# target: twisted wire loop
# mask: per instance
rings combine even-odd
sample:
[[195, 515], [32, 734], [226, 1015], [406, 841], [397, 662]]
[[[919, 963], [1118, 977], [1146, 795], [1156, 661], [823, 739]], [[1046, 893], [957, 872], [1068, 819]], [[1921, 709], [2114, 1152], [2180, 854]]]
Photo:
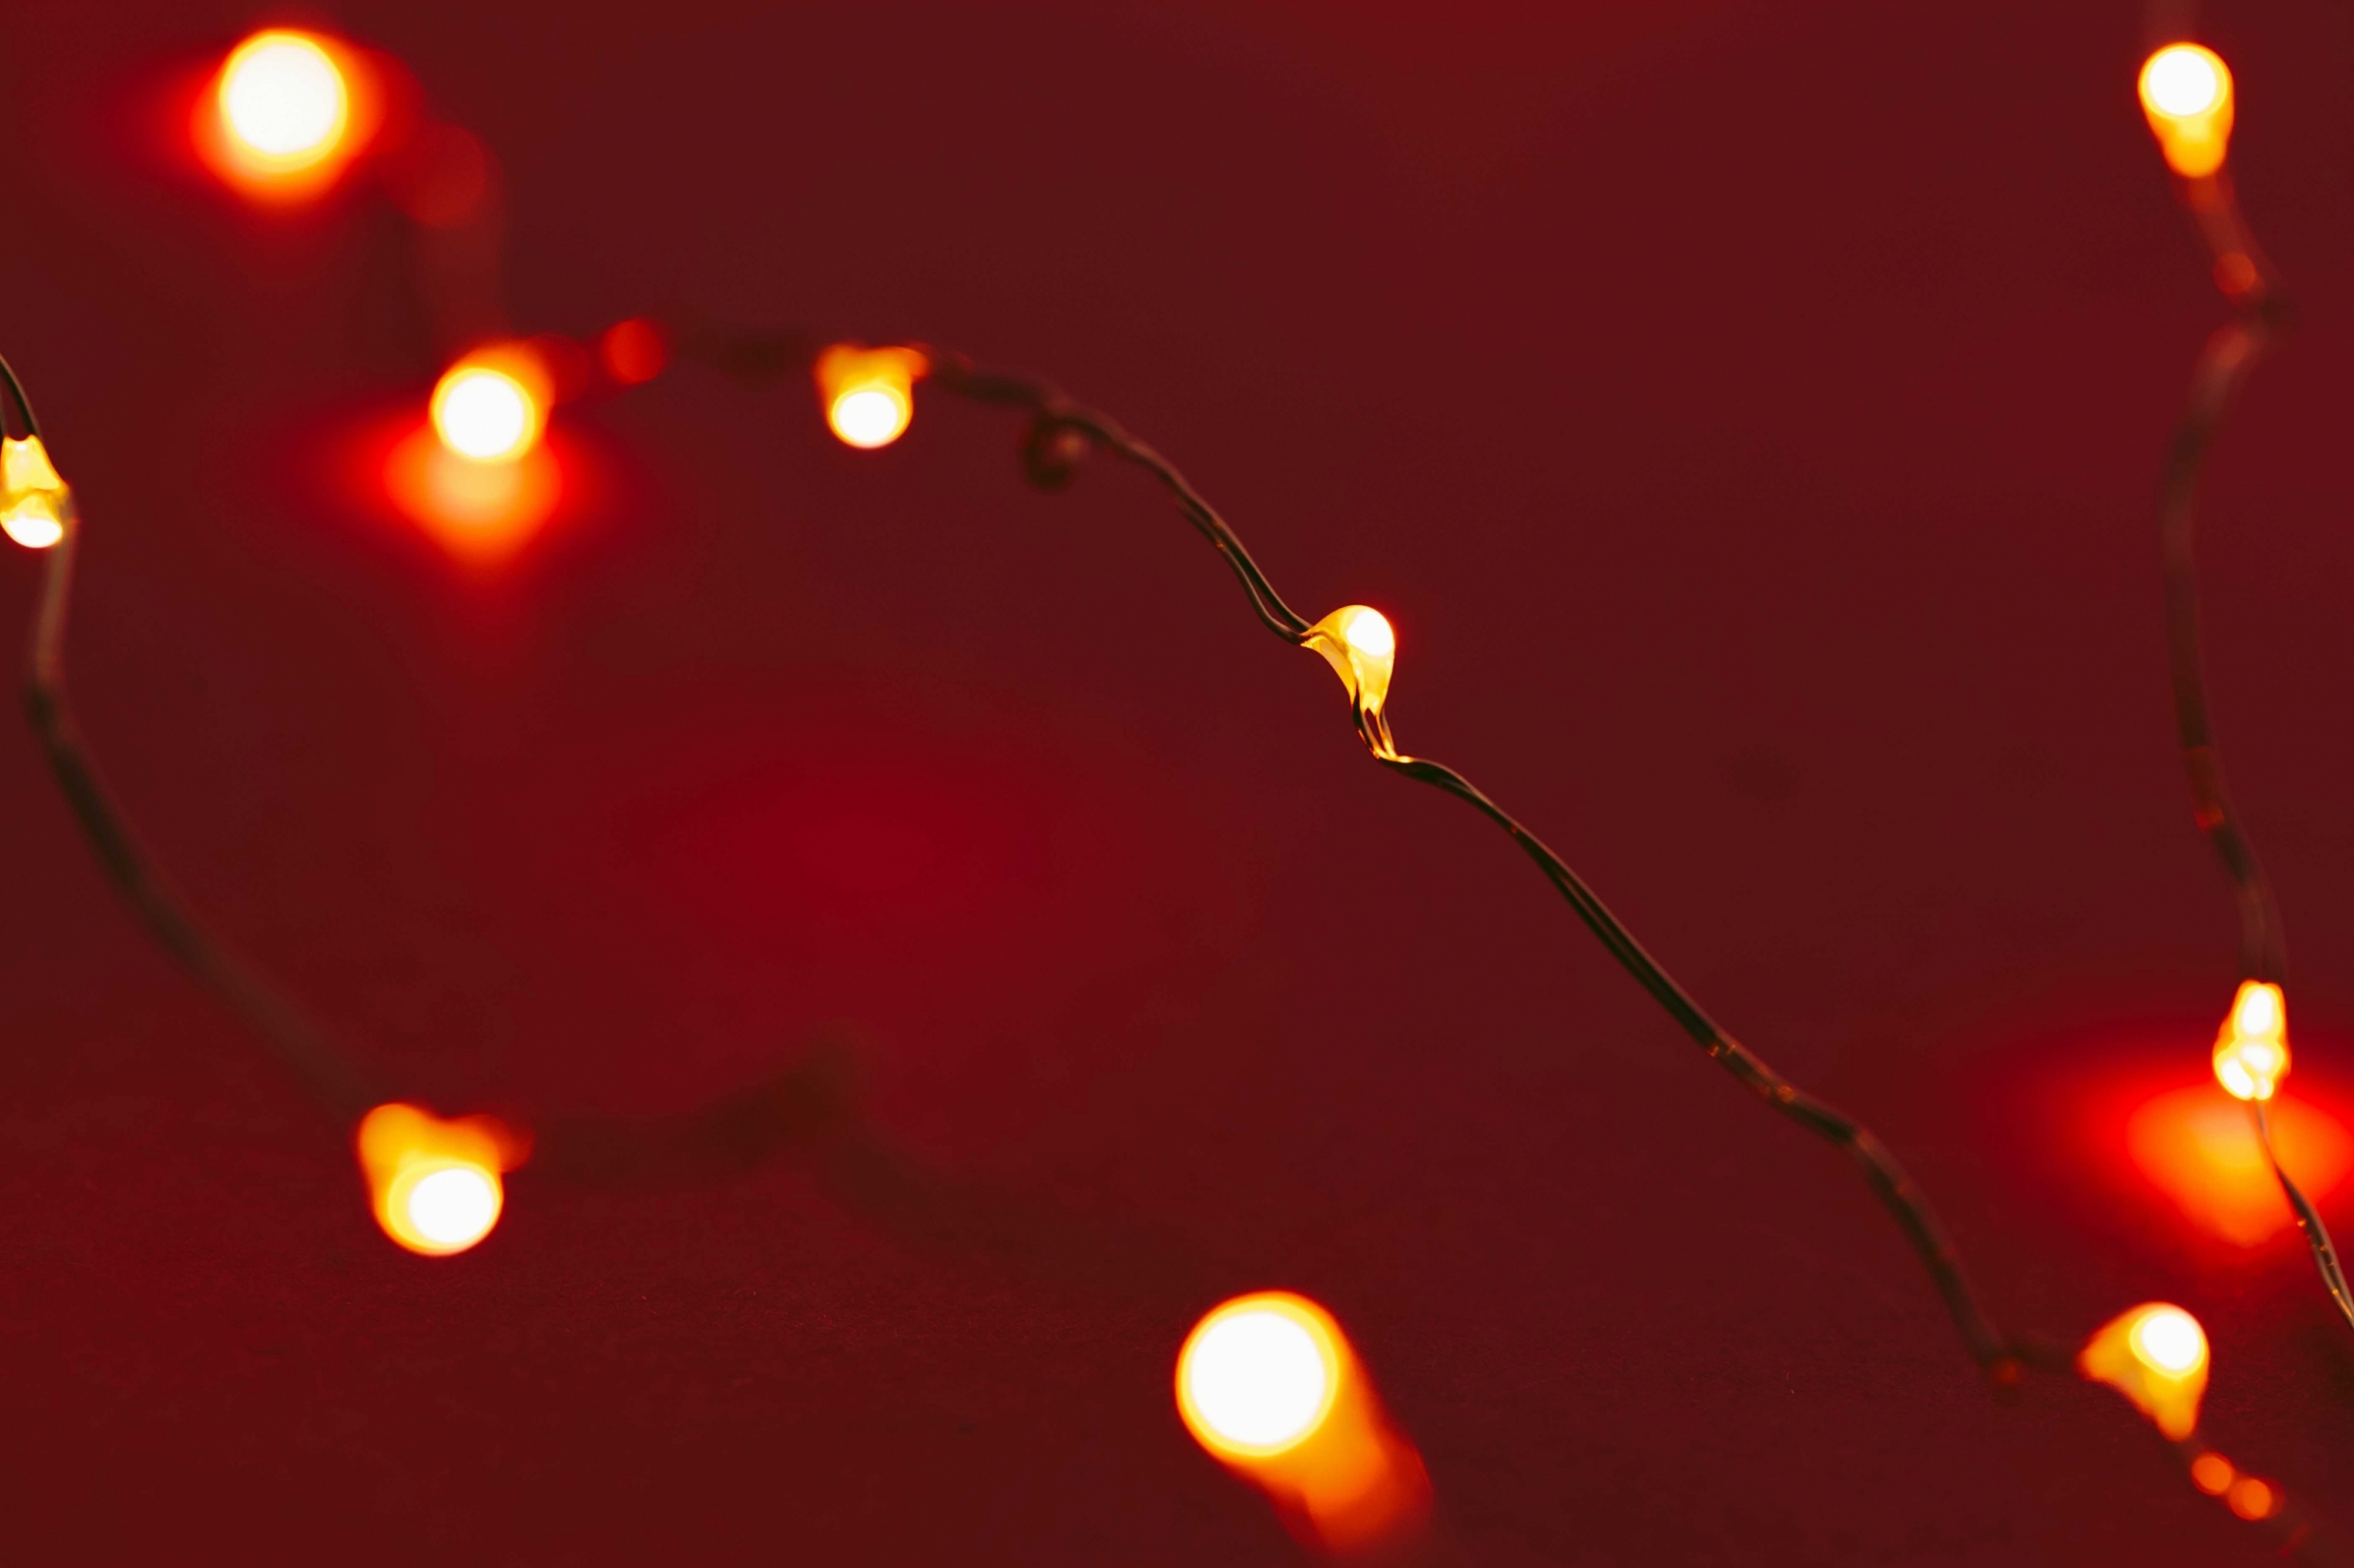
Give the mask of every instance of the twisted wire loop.
[[[266, 972], [239, 954], [202, 920], [157, 868], [99, 776], [74, 714], [66, 683], [65, 639], [80, 518], [70, 491], [60, 508], [63, 535], [49, 550], [32, 625], [24, 693], [25, 711], [76, 821], [105, 873], [155, 940], [256, 1030], [277, 1059], [347, 1132], [372, 1107], [395, 1097], [389, 1085]], [[661, 1118], [533, 1117], [534, 1167], [554, 1179], [605, 1186], [667, 1182], [684, 1172], [715, 1174], [829, 1138], [849, 1117], [821, 1071], [804, 1064], [686, 1112]], [[40, 434], [32, 408], [13, 369], [0, 357], [0, 379], [27, 436]]]
[[[1646, 950], [1568, 865], [1509, 813], [1452, 768], [1397, 751], [1379, 703], [1354, 703], [1359, 733], [1375, 758], [1392, 770], [1464, 801], [1499, 826], [1537, 866], [1603, 947], [1693, 1040], [1768, 1105], [1849, 1154], [1924, 1265], [1972, 1358], [1998, 1389], [2017, 1385], [2024, 1366], [2053, 1363], [2046, 1347], [2005, 1333], [1978, 1301], [1950, 1238], [1925, 1197], [1884, 1142], [1856, 1121], [1793, 1086], [1719, 1026]], [[1099, 449], [1148, 474], [1186, 519], [1219, 553], [1240, 582], [1261, 625], [1288, 643], [1305, 648], [1322, 633], [1283, 600], [1232, 527], [1170, 462], [1100, 411], [1076, 402], [1044, 380], [976, 365], [963, 356], [923, 346], [931, 383], [976, 402], [1017, 409], [1031, 416], [1023, 449], [1026, 472], [1043, 489], [1059, 489], [1085, 449]], [[681, 346], [737, 373], [762, 374], [807, 368], [821, 340], [801, 332], [748, 332], [691, 322], [679, 325]]]
[[[2176, 722], [2196, 825], [2214, 850], [2230, 887], [2239, 921], [2240, 979], [2282, 986], [2287, 973], [2285, 933], [2278, 900], [2230, 794], [2210, 709], [2199, 617], [2193, 538], [2197, 490], [2206, 461], [2237, 393], [2289, 324], [2290, 304], [2274, 269], [2244, 219], [2227, 172], [2212, 175], [2180, 181], [2182, 199], [2212, 261], [2214, 281], [2234, 308], [2234, 318], [2210, 336], [2196, 363], [2184, 414], [2168, 445], [2160, 472], [2158, 507], [2170, 673]], [[2331, 1300], [2350, 1327], [2354, 1329], [2354, 1297], [2322, 1217], [2281, 1165], [2261, 1100], [2249, 1100], [2251, 1122]]]

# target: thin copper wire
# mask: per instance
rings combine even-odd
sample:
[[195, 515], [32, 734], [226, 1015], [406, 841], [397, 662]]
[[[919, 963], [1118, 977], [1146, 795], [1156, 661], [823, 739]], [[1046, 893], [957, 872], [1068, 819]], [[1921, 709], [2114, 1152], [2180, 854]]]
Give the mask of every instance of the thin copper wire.
[[[2176, 183], [2211, 260], [2218, 288], [2234, 308], [2234, 318], [2209, 337], [2194, 370], [2185, 413], [2168, 446], [2161, 470], [2158, 506], [2170, 672], [2176, 716], [2196, 825], [2215, 851], [2232, 892], [2239, 926], [2239, 967], [2242, 980], [2284, 986], [2287, 967], [2284, 927], [2278, 902], [2230, 794], [2210, 709], [2198, 608], [2193, 531], [2197, 488], [2206, 460], [2237, 392], [2286, 326], [2290, 308], [2274, 269], [2244, 221], [2227, 170]], [[2334, 1306], [2354, 1328], [2354, 1298], [2323, 1219], [2279, 1161], [2262, 1102], [2250, 1101], [2251, 1121]]]

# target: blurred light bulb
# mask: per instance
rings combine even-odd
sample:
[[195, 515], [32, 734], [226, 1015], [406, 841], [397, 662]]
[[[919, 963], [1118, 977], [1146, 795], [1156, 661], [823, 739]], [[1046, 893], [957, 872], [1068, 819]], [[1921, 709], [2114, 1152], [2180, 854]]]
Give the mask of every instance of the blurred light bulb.
[[2169, 1438], [2179, 1441], [2193, 1433], [2209, 1371], [2209, 1346], [2202, 1328], [2188, 1312], [2168, 1303], [2148, 1303], [2122, 1314], [2091, 1337], [2077, 1359], [2082, 1375], [2118, 1389]]
[[514, 369], [469, 358], [448, 370], [434, 389], [431, 409], [432, 423], [443, 443], [457, 454], [479, 463], [509, 463], [525, 456], [539, 439], [544, 391], [528, 384]]
[[652, 319], [630, 317], [610, 327], [599, 340], [599, 357], [608, 376], [618, 383], [635, 384], [650, 380], [659, 374], [667, 362], [668, 348], [662, 329]]
[[1205, 1317], [1186, 1341], [1178, 1360], [1177, 1388], [1181, 1414], [1198, 1441], [1220, 1455], [1262, 1458], [1292, 1449], [1313, 1434], [1330, 1413], [1338, 1389], [1342, 1363], [1330, 1321], [1312, 1304], [1287, 1294], [1268, 1293], [1229, 1302]]
[[889, 445], [904, 433], [913, 418], [913, 383], [929, 370], [927, 359], [913, 349], [889, 347], [867, 349], [846, 345], [830, 347], [818, 359], [814, 370], [830, 429], [845, 445], [868, 450]]
[[379, 1223], [397, 1243], [422, 1256], [446, 1256], [466, 1250], [481, 1241], [495, 1227], [504, 1204], [500, 1172], [519, 1162], [522, 1152], [510, 1129], [486, 1117], [444, 1121], [410, 1104], [389, 1104], [373, 1109], [360, 1125], [356, 1141]]
[[2286, 1038], [2284, 996], [2279, 986], [2264, 982], [2250, 981], [2241, 984], [2232, 1009], [2218, 1035], [2211, 1061], [2218, 1081], [2235, 1097], [2244, 1101], [2270, 1101], [2290, 1067], [2290, 1053]]
[[2145, 115], [2171, 169], [2187, 178], [2212, 176], [2225, 161], [2235, 110], [2229, 70], [2215, 53], [2198, 44], [2175, 43], [2157, 50], [2146, 60], [2139, 78], [2139, 93]]
[[28, 436], [23, 439], [0, 438], [0, 530], [18, 545], [34, 549], [46, 549], [62, 540], [71, 510], [70, 491], [55, 469], [39, 436]]
[[271, 30], [251, 37], [231, 53], [219, 76], [216, 96], [220, 116], [230, 142], [256, 172], [293, 173], [325, 161], [337, 153], [350, 122], [350, 95], [342, 69], [317, 39], [300, 32]]

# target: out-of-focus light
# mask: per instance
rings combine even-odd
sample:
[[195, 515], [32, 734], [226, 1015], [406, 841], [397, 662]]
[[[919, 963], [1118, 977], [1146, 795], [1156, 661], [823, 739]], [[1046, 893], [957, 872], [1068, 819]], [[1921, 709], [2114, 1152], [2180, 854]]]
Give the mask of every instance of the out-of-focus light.
[[2228, 1491], [2236, 1477], [2235, 1467], [2220, 1454], [2209, 1452], [2198, 1456], [2190, 1465], [2190, 1475], [2194, 1486], [2210, 1496], [2221, 1496]]
[[1342, 679], [1355, 710], [1360, 733], [1376, 755], [1395, 761], [1399, 757], [1391, 742], [1383, 710], [1394, 672], [1397, 643], [1393, 626], [1380, 611], [1362, 605], [1348, 605], [1335, 611], [1310, 629], [1301, 641], [1323, 656]]
[[1270, 1292], [1228, 1303], [1201, 1320], [1179, 1354], [1177, 1384], [1180, 1411], [1196, 1439], [1222, 1457], [1264, 1458], [1284, 1452], [1309, 1438], [1330, 1414], [1340, 1383], [1341, 1364], [1337, 1333], [1326, 1313], [1301, 1298]]
[[274, 28], [249, 37], [229, 54], [196, 109], [194, 131], [198, 152], [219, 176], [253, 196], [269, 201], [298, 200], [317, 194], [332, 183], [370, 139], [380, 114], [371, 74], [353, 51], [324, 35]]
[[907, 429], [913, 414], [913, 385], [929, 368], [927, 358], [916, 350], [899, 347], [865, 348], [842, 344], [827, 349], [816, 362], [814, 372], [830, 429], [845, 445], [863, 449], [878, 448], [896, 441]]
[[1234, 1298], [1204, 1316], [1178, 1354], [1175, 1390], [1181, 1420], [1208, 1452], [1266, 1492], [1296, 1533], [1326, 1549], [1353, 1550], [1401, 1538], [1417, 1528], [1429, 1510], [1430, 1486], [1418, 1455], [1388, 1421], [1361, 1366], [1331, 1316], [1314, 1303], [1290, 1292], [1273, 1291]]
[[668, 349], [663, 332], [652, 320], [633, 317], [615, 324], [601, 336], [598, 346], [599, 359], [609, 379], [626, 386], [649, 381], [659, 374], [667, 362]]
[[[2175, 1203], [2186, 1219], [2200, 1229], [2240, 1247], [2256, 1247], [2294, 1225], [2294, 1218], [2244, 1108], [2209, 1082], [2154, 1096], [2133, 1110], [2125, 1126], [2126, 1152], [2134, 1167]], [[2282, 1095], [2268, 1103], [2273, 1145], [2282, 1164], [2315, 1203], [2325, 1202], [2354, 1168], [2354, 1136], [2336, 1117], [2310, 1103]]]
[[2279, 1509], [2279, 1495], [2270, 1485], [2257, 1478], [2243, 1476], [2231, 1484], [2226, 1495], [2227, 1503], [2234, 1514], [2244, 1520], [2254, 1521], [2267, 1518]]
[[46, 549], [62, 540], [72, 507], [69, 489], [57, 472], [39, 436], [28, 436], [23, 439], [0, 438], [0, 530], [18, 545], [34, 549]]
[[489, 1118], [475, 1117], [446, 1121], [409, 1104], [390, 1104], [374, 1108], [362, 1121], [356, 1137], [377, 1219], [387, 1235], [404, 1248], [425, 1256], [448, 1256], [477, 1245], [495, 1227], [504, 1203], [500, 1173], [519, 1162], [516, 1138], [509, 1129]]
[[2243, 1100], [2271, 1100], [2291, 1064], [2286, 1036], [2284, 997], [2279, 986], [2251, 980], [2242, 984], [2213, 1049], [2212, 1064], [2218, 1081], [2236, 1098]]
[[2170, 1439], [2181, 1441], [2196, 1430], [2198, 1408], [2208, 1378], [2209, 1348], [2203, 1330], [2187, 1311], [2166, 1303], [2148, 1303], [2131, 1309], [2108, 1323], [2090, 1339], [2077, 1358], [2080, 1372], [2089, 1379], [2106, 1383], [2122, 1392]]
[[455, 454], [479, 463], [510, 463], [524, 456], [538, 441], [543, 416], [539, 396], [510, 369], [474, 361], [463, 361], [445, 374], [432, 395], [431, 418], [438, 436]]
[[381, 474], [384, 491], [398, 510], [432, 536], [452, 555], [472, 565], [485, 568], [506, 560], [536, 535], [554, 512], [566, 492], [566, 466], [542, 440], [519, 458], [510, 462], [481, 462], [460, 455], [441, 440], [430, 422], [421, 422], [385, 452]]
[[2139, 93], [2146, 117], [2171, 169], [2189, 179], [2213, 175], [2225, 162], [2235, 109], [2230, 73], [2219, 56], [2198, 44], [2176, 43], [2159, 48], [2147, 59], [2139, 77]]

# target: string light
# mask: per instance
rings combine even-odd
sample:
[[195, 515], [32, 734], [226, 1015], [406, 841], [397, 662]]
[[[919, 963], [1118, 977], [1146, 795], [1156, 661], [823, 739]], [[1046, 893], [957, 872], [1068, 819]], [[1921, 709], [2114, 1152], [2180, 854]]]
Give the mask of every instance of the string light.
[[2214, 176], [2226, 160], [2234, 108], [2231, 76], [2221, 57], [2202, 45], [2181, 42], [2161, 47], [2149, 56], [2139, 76], [2139, 95], [2151, 128], [2171, 169], [2188, 179]]
[[1270, 1290], [1228, 1300], [1203, 1317], [1179, 1349], [1176, 1374], [1177, 1405], [1187, 1428], [1211, 1456], [1268, 1493], [1295, 1530], [1325, 1548], [1354, 1551], [1414, 1532], [1428, 1513], [1431, 1489], [1419, 1457], [1387, 1419], [1357, 1357], [1329, 1313], [1305, 1296]]
[[[1459, 773], [1397, 750], [1386, 715], [1397, 641], [1386, 616], [1350, 604], [1311, 626], [1282, 602], [1231, 529], [1168, 463], [1109, 419], [1046, 386], [906, 346], [872, 349], [845, 343], [806, 359], [834, 434], [854, 447], [886, 447], [908, 428], [915, 380], [932, 375], [953, 392], [1029, 413], [1025, 469], [1042, 488], [1059, 487], [1088, 453], [1101, 450], [1151, 475], [1226, 561], [1271, 632], [1321, 654], [1342, 678], [1362, 739], [1381, 765], [1464, 801], [1502, 827], [1613, 955], [1702, 1051], [1772, 1108], [1850, 1155], [1921, 1257], [1973, 1357], [1997, 1385], [2056, 1362], [2031, 1340], [2004, 1333], [1982, 1309], [1934, 1212], [1885, 1146], [1869, 1130], [1796, 1088], [1713, 1022], [1560, 858]], [[412, 1104], [366, 1100], [362, 1074], [270, 982], [230, 956], [161, 889], [92, 771], [63, 705], [61, 639], [75, 514], [63, 484], [16, 483], [20, 447], [54, 481], [21, 393], [8, 377], [27, 434], [8, 442], [7, 506], [40, 500], [56, 527], [48, 589], [37, 613], [30, 712], [68, 798], [106, 868], [161, 942], [243, 1010], [332, 1107], [373, 1104], [359, 1120], [358, 1149], [380, 1225], [404, 1248], [439, 1256], [474, 1246], [496, 1225], [504, 1200], [500, 1176], [521, 1157], [515, 1136], [487, 1117], [444, 1121]], [[1389, 1425], [1330, 1314], [1299, 1297], [1278, 1291], [1226, 1304], [1202, 1321], [1178, 1355], [1179, 1415], [1213, 1456], [1249, 1474], [1327, 1545], [1346, 1545], [1378, 1516], [1387, 1528], [1427, 1506], [1428, 1485], [1413, 1451]], [[2234, 108], [2228, 72], [2210, 51], [2184, 44], [2154, 55], [2141, 74], [2142, 99], [2170, 166], [2196, 187], [2185, 194], [2216, 253], [2216, 279], [2244, 313], [2210, 351], [2168, 472], [2169, 604], [2188, 604], [2188, 497], [2207, 437], [2278, 313], [2278, 292], [2220, 177]], [[2183, 625], [2196, 677], [2195, 627], [2174, 614], [2178, 700], [2201, 826], [2216, 840], [2242, 895], [2244, 981], [2217, 1049], [2217, 1075], [2246, 1101], [2270, 1151], [2264, 1106], [2288, 1067], [2276, 909], [2227, 807], [2197, 680], [2183, 699]], [[2192, 1483], [2245, 1519], [2280, 1523], [2291, 1511], [2283, 1494], [2194, 1442], [2209, 1356], [2204, 1331], [2180, 1308], [2153, 1302], [2112, 1320], [2087, 1341], [2074, 1363], [2085, 1376], [2115, 1387], [2182, 1449]], [[353, 88], [329, 47], [308, 35], [269, 33], [247, 42], [224, 69], [217, 95], [220, 126], [277, 175], [333, 167], [352, 144]], [[434, 394], [430, 429], [449, 458], [491, 472], [521, 466], [537, 446], [549, 395], [506, 367], [469, 360], [453, 366]], [[630, 343], [608, 333], [600, 356], [616, 383], [641, 379]], [[2279, 1177], [2332, 1280], [2327, 1235], [2283, 1172]]]
[[862, 449], [875, 449], [895, 442], [908, 428], [913, 414], [913, 385], [930, 367], [922, 352], [906, 347], [864, 348], [854, 345], [837, 345], [819, 357], [813, 370], [831, 430], [846, 445]]
[[373, 1210], [383, 1233], [407, 1250], [425, 1256], [447, 1256], [467, 1250], [481, 1242], [496, 1225], [504, 1205], [500, 1174], [513, 1158], [511, 1137], [501, 1124], [482, 1117], [445, 1121], [413, 1105], [396, 1103], [377, 1106], [361, 1121], [356, 1137], [359, 1158], [369, 1188]]
[[39, 436], [29, 435], [23, 439], [0, 438], [0, 530], [20, 546], [38, 550], [55, 547], [64, 536], [72, 506], [70, 492], [57, 472]]

